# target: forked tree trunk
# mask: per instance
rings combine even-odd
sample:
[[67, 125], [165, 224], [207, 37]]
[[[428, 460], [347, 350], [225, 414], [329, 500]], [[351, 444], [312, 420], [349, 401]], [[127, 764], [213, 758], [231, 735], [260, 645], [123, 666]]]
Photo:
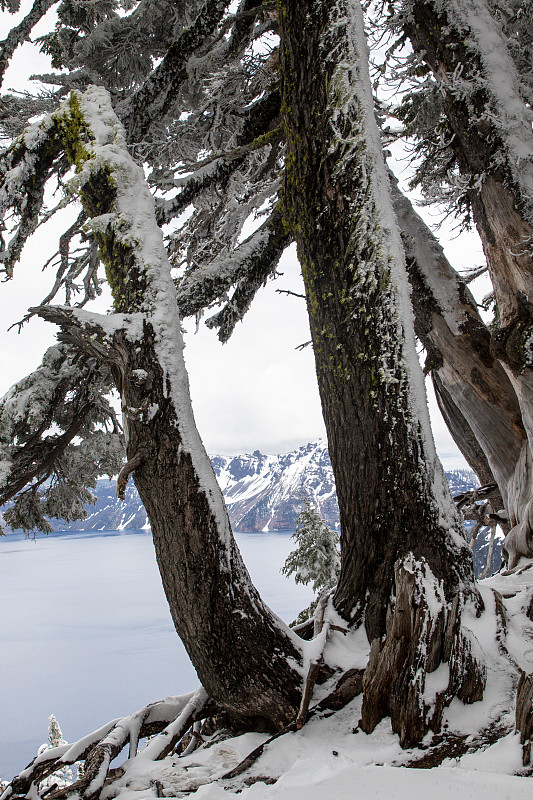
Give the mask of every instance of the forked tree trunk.
[[[288, 142], [284, 204], [296, 238], [303, 273], [321, 399], [340, 508], [342, 567], [334, 605], [353, 624], [364, 623], [373, 651], [364, 679], [363, 728], [370, 731], [387, 713], [404, 746], [420, 739], [430, 725], [438, 729], [442, 708], [456, 694], [470, 701], [482, 696], [483, 668], [473, 660], [459, 620], [465, 599], [480, 603], [474, 586], [471, 554], [463, 538], [431, 441], [421, 372], [416, 359], [406, 274], [373, 112], [361, 7], [347, 0], [280, 2], [282, 84], [285, 122]], [[450, 662], [450, 683], [429, 712], [422, 698], [426, 675], [445, 660]], [[439, 611], [424, 595], [428, 582], [433, 585]], [[471, 681], [463, 668], [469, 664]]]
[[113, 294], [116, 314], [106, 317], [61, 309], [46, 312], [49, 318], [55, 315], [72, 342], [89, 347], [95, 335], [101, 338], [100, 352], [107, 353], [122, 400], [128, 463], [118, 481], [122, 486], [132, 470], [150, 521], [159, 568], [174, 624], [209, 696], [226, 709], [236, 724], [278, 730], [295, 717], [301, 697], [301, 675], [297, 667], [302, 659], [297, 637], [266, 607], [253, 586], [233, 538], [223, 498], [194, 423], [183, 355], [183, 344], [175, 292], [161, 232], [156, 223], [154, 203], [141, 170], [129, 157], [122, 130], [105, 91], [94, 87], [83, 94], [73, 94], [54, 117], [57, 126], [49, 128], [76, 158], [78, 173], [76, 185], [97, 240]]

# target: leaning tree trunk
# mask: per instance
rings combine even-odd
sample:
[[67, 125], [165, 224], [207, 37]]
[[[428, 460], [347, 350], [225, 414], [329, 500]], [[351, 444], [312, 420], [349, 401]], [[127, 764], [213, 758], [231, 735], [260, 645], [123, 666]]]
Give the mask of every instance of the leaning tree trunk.
[[415, 50], [433, 71], [442, 93], [444, 109], [452, 136], [449, 141], [459, 168], [469, 186], [468, 194], [474, 220], [483, 245], [498, 307], [500, 326], [492, 336], [491, 349], [506, 371], [515, 392], [529, 446], [524, 446], [507, 495], [507, 509], [515, 529], [508, 534], [507, 550], [513, 552], [512, 561], [516, 563], [521, 555], [533, 557], [533, 488], [531, 464], [533, 445], [533, 236], [533, 133], [531, 127], [531, 110], [522, 95], [518, 71], [507, 47], [501, 25], [493, 16], [486, 0], [461, 3], [454, 0], [404, 0], [400, 21]]
[[105, 264], [116, 313], [106, 317], [72, 309], [43, 307], [41, 314], [61, 324], [64, 339], [110, 363], [122, 400], [128, 461], [117, 482], [123, 488], [131, 471], [150, 520], [159, 568], [174, 623], [207, 693], [228, 711], [235, 723], [278, 730], [294, 717], [300, 702], [301, 675], [297, 668], [302, 659], [297, 637], [263, 604], [249, 577], [233, 538], [224, 501], [193, 420], [175, 290], [160, 230], [156, 223], [154, 203], [141, 170], [129, 156], [121, 127], [104, 90], [93, 87], [83, 94], [73, 93], [57, 112], [17, 143], [27, 169], [38, 169], [41, 155], [65, 149], [78, 170], [73, 186], [80, 196]]
[[440, 408], [457, 445], [484, 485], [497, 482], [503, 503], [507, 507], [511, 485], [523, 447], [528, 445], [521, 419], [520, 407], [513, 387], [506, 372], [491, 351], [491, 334], [479, 314], [476, 302], [464, 282], [450, 264], [433, 233], [415, 211], [409, 199], [402, 194], [393, 178], [391, 185], [393, 202], [404, 245], [415, 318], [415, 331], [427, 353], [426, 369], [431, 374]]
[[[484, 668], [471, 657], [468, 639], [461, 629], [461, 611], [466, 598], [481, 603], [474, 587], [471, 554], [463, 538], [431, 441], [422, 376], [415, 353], [409, 295], [400, 239], [390, 201], [370, 88], [361, 7], [347, 0], [304, 1], [280, 3], [282, 87], [288, 145], [284, 202], [288, 219], [296, 238], [303, 271], [320, 394], [337, 488], [341, 520], [342, 569], [334, 601], [338, 610], [355, 625], [363, 621], [372, 647], [364, 682], [362, 726], [369, 731], [388, 713], [405, 746], [421, 739], [429, 726], [438, 729], [443, 706], [456, 694], [469, 701], [482, 697]], [[450, 685], [428, 706], [423, 698], [426, 675], [445, 661], [450, 661]], [[437, 603], [432, 610], [423, 583], [431, 582]]]

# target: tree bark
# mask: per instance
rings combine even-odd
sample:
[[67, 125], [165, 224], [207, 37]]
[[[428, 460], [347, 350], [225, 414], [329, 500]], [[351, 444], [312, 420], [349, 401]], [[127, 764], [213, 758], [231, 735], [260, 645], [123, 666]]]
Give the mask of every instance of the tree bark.
[[[144, 412], [140, 418], [129, 418], [127, 422], [128, 457], [142, 453], [142, 465], [135, 470], [134, 480], [150, 521], [160, 574], [174, 624], [204, 687], [212, 697], [226, 709], [237, 726], [267, 729], [282, 727], [292, 720], [300, 703], [301, 677], [288, 662], [289, 657], [296, 662], [302, 660], [296, 640], [264, 604], [251, 582], [232, 535], [225, 509], [223, 519], [216, 518], [208, 494], [219, 490], [213, 480], [207, 488], [192, 454], [187, 451], [180, 436], [180, 423], [166, 391], [165, 380], [154, 346], [154, 330], [146, 326], [142, 341], [128, 342], [123, 334], [116, 334], [115, 345], [121, 356], [120, 373], [117, 377], [126, 417], [132, 408], [158, 408], [154, 415]], [[136, 370], [146, 371], [149, 377], [141, 387], [135, 379]], [[204, 454], [202, 467], [208, 470], [208, 456]]]
[[174, 624], [208, 694], [227, 711], [236, 725], [276, 731], [295, 718], [300, 702], [302, 678], [297, 666], [303, 660], [297, 637], [264, 604], [252, 584], [233, 537], [223, 498], [194, 422], [187, 379], [176, 294], [153, 201], [142, 171], [128, 155], [123, 132], [105, 91], [93, 87], [83, 94], [73, 94], [56, 115], [57, 127], [76, 155], [77, 187], [105, 263], [117, 313], [105, 318], [79, 311], [62, 312], [68, 324], [82, 330], [78, 340], [91, 339], [100, 328], [104, 352], [108, 352], [116, 384], [121, 396], [128, 463], [136, 466], [133, 476], [150, 520], [159, 568]]
[[[435, 458], [424, 410], [423, 379], [417, 367], [404, 264], [391, 206], [371, 96], [361, 8], [343, 0], [280, 4], [282, 87], [288, 145], [284, 201], [287, 217], [295, 234], [304, 279], [320, 394], [340, 507], [342, 567], [334, 602], [340, 613], [354, 624], [364, 623], [373, 652], [365, 677], [363, 728], [370, 730], [389, 712], [404, 745], [420, 739], [429, 724], [421, 697], [425, 674], [451, 658], [451, 645], [446, 653], [445, 630], [452, 624], [454, 647], [462, 649], [460, 618], [465, 595], [476, 598], [470, 552], [459, 532], [451, 501], [440, 481], [443, 473]], [[444, 598], [442, 616], [435, 620], [424, 609], [423, 593], [417, 594], [421, 571], [442, 588]], [[413, 575], [412, 588], [406, 595], [409, 608], [417, 607], [424, 624], [406, 627], [389, 623], [402, 609], [399, 594], [403, 574]], [[472, 693], [465, 689], [464, 676], [450, 683], [448, 700], [460, 693], [471, 700], [479, 697], [479, 684]], [[453, 624], [445, 603], [461, 596]], [[413, 680], [416, 660], [423, 677], [419, 686]], [[412, 710], [404, 724], [400, 711], [402, 704]], [[483, 684], [482, 669], [472, 661], [473, 672]], [[402, 642], [402, 658], [398, 657], [396, 629]], [[441, 724], [436, 713], [434, 726]]]
[[[515, 324], [518, 318], [523, 318], [527, 306], [533, 299], [533, 277], [530, 248], [533, 230], [525, 214], [529, 201], [519, 176], [521, 171], [531, 171], [530, 159], [518, 158], [513, 165], [513, 151], [505, 137], [519, 124], [520, 111], [516, 120], [507, 120], [496, 83], [505, 80], [505, 90], [528, 117], [518, 88], [512, 80], [516, 70], [485, 0], [476, 0], [464, 11], [457, 2], [442, 3], [437, 0], [416, 0], [407, 3], [404, 27], [416, 53], [429, 65], [437, 80], [442, 93], [445, 112], [453, 136], [450, 143], [461, 171], [466, 179], [470, 180], [469, 197], [476, 226], [483, 244], [498, 306], [502, 329]], [[472, 25], [472, 17], [477, 13], [490, 31], [494, 55], [500, 59], [500, 78], [490, 72], [484, 58], [486, 45]], [[532, 142], [530, 122], [519, 135], [525, 137], [524, 148]], [[461, 75], [464, 91], [454, 84], [456, 75]]]
[[[474, 0], [470, 4], [442, 3], [437, 0], [417, 0], [404, 3], [403, 28], [420, 57], [432, 69], [442, 93], [444, 109], [452, 136], [450, 142], [459, 169], [469, 184], [468, 195], [474, 220], [482, 242], [496, 298], [500, 325], [491, 336], [491, 351], [505, 369], [521, 413], [514, 426], [522, 427], [527, 438], [515, 462], [515, 469], [507, 481], [495, 467], [494, 474], [500, 486], [512, 524], [518, 527], [509, 533], [506, 550], [509, 560], [516, 565], [521, 556], [533, 557], [533, 532], [531, 528], [533, 487], [530, 468], [533, 443], [533, 360], [530, 343], [533, 335], [533, 277], [531, 244], [533, 240], [532, 206], [533, 164], [531, 155], [533, 144], [529, 109], [521, 96], [517, 72], [500, 29], [485, 0]], [[508, 439], [515, 460], [520, 431], [516, 430]], [[454, 84], [458, 74], [466, 92]], [[488, 36], [492, 44], [487, 52]]]
[[491, 335], [479, 314], [475, 300], [447, 259], [439, 242], [392, 180], [392, 196], [405, 250], [415, 316], [415, 331], [427, 352], [427, 367], [432, 377], [439, 406], [457, 445], [484, 485], [496, 481], [500, 490], [504, 505], [508, 506], [509, 488], [523, 447], [527, 440], [515, 391], [505, 370], [491, 351]]

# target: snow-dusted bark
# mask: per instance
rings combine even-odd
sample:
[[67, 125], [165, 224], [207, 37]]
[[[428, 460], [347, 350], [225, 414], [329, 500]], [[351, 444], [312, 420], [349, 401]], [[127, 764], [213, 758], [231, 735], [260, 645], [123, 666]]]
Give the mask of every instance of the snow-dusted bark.
[[[280, 3], [282, 84], [288, 144], [284, 210], [295, 234], [304, 277], [320, 393], [340, 506], [342, 567], [335, 598], [336, 608], [350, 621], [364, 624], [373, 648], [364, 683], [363, 727], [369, 731], [388, 712], [405, 745], [420, 738], [430, 725], [440, 726], [439, 703], [445, 704], [458, 693], [469, 701], [480, 697], [483, 669], [465, 655], [477, 683], [466, 690], [465, 672], [452, 666], [470, 649], [460, 623], [463, 602], [476, 601], [471, 557], [444, 483], [430, 433], [422, 375], [416, 356], [408, 283], [400, 237], [392, 207], [370, 87], [361, 7], [344, 0], [324, 0], [320, 2]], [[422, 700], [426, 672], [432, 672], [444, 660], [450, 664], [450, 680], [431, 717]], [[414, 609], [413, 625], [402, 628], [403, 591]], [[452, 652], [445, 647], [445, 626], [452, 625], [455, 635]], [[431, 592], [439, 594], [439, 603], [431, 602]], [[448, 605], [455, 599], [455, 611]]]
[[488, 0], [476, 0], [471, 3], [461, 0], [416, 0], [402, 3], [398, 21], [412, 42], [414, 49], [432, 70], [442, 97], [443, 109], [448, 121], [451, 147], [467, 189], [468, 198], [484, 247], [498, 305], [502, 329], [513, 325], [518, 317], [524, 317], [524, 303], [531, 303], [533, 287], [530, 268], [533, 215], [533, 141], [531, 109], [521, 94], [519, 74], [507, 47], [501, 24], [492, 16]]
[[497, 482], [506, 506], [508, 502], [508, 492], [522, 448], [527, 440], [520, 422], [520, 409], [514, 390], [504, 369], [491, 352], [489, 331], [480, 316], [475, 301], [468, 288], [448, 261], [433, 233], [414, 210], [410, 201], [398, 189], [396, 181], [392, 181], [392, 196], [405, 250], [415, 316], [415, 331], [427, 351], [427, 367], [433, 378], [439, 404], [459, 447], [483, 483]]
[[[491, 352], [501, 363], [516, 396], [520, 413], [516, 424], [524, 428], [528, 445], [521, 455], [520, 464], [527, 465], [533, 442], [533, 361], [531, 353], [533, 330], [533, 152], [532, 113], [527, 90], [531, 77], [527, 62], [517, 50], [517, 42], [524, 38], [520, 28], [528, 24], [527, 10], [515, 9], [513, 25], [495, 2], [480, 0], [471, 3], [461, 0], [410, 0], [402, 3], [396, 20], [410, 39], [417, 56], [432, 70], [442, 101], [441, 113], [446, 122], [447, 143], [441, 148], [453, 156], [447, 165], [451, 175], [455, 165], [459, 172], [458, 176], [482, 241], [494, 290], [499, 324], [492, 333]], [[517, 471], [507, 489], [500, 487], [507, 498], [508, 510], [513, 524], [524, 525], [529, 534], [513, 534], [509, 542], [514, 562], [522, 555], [533, 556], [533, 548], [525, 543], [531, 539], [529, 502], [533, 488], [528, 469], [522, 475], [515, 460]], [[418, 114], [414, 112], [412, 126], [416, 132]]]
[[[91, 350], [95, 337], [112, 371], [122, 402], [127, 457], [151, 524], [157, 558], [172, 617], [206, 691], [228, 710], [233, 719], [275, 728], [289, 721], [299, 701], [299, 673], [296, 666], [301, 659], [297, 638], [263, 604], [249, 578], [233, 538], [222, 495], [194, 423], [183, 355], [183, 344], [176, 295], [161, 231], [156, 224], [155, 205], [142, 171], [128, 154], [123, 130], [104, 90], [93, 86], [84, 93], [73, 93], [44, 128], [60, 147], [65, 147], [77, 170], [69, 189], [79, 195], [88, 216], [88, 224], [98, 243], [113, 296], [116, 313], [104, 317], [65, 307], [42, 309], [43, 315], [58, 322], [66, 335], [83, 350], [85, 340]], [[41, 143], [34, 129], [29, 129], [21, 143], [29, 152], [34, 138]]]

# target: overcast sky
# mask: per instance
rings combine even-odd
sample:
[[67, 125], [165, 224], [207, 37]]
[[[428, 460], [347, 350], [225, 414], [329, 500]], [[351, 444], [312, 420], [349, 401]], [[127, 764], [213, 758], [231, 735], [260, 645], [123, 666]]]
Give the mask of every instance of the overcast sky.
[[[304, 300], [277, 293], [276, 288], [302, 292], [295, 249], [291, 248], [285, 255], [280, 266], [283, 277], [270, 283], [259, 293], [243, 323], [239, 325], [228, 344], [220, 345], [215, 334], [202, 325], [195, 335], [193, 325], [187, 325], [186, 356], [194, 408], [199, 429], [209, 453], [233, 454], [258, 450], [268, 453], [286, 452], [324, 435], [311, 347], [300, 350], [295, 349], [310, 338]], [[0, 286], [0, 395], [39, 364], [43, 350], [54, 342], [53, 326], [33, 319], [20, 334], [7, 328], [23, 316], [27, 307], [40, 301], [48, 292], [53, 279], [52, 271], [42, 272], [42, 265], [63, 226], [60, 218], [49, 224], [47, 234], [39, 233], [26, 247], [22, 263], [17, 267], [15, 280]], [[453, 240], [448, 229], [445, 237], [447, 254], [456, 268], [469, 267], [482, 263], [481, 247], [475, 235]], [[436, 410], [434, 401], [430, 401], [437, 449], [447, 469], [465, 465]], [[33, 49], [29, 48], [16, 57], [4, 86], [21, 85], [25, 76], [45, 67], [40, 65]], [[11, 20], [5, 13], [0, 15], [0, 38], [4, 37]]]

